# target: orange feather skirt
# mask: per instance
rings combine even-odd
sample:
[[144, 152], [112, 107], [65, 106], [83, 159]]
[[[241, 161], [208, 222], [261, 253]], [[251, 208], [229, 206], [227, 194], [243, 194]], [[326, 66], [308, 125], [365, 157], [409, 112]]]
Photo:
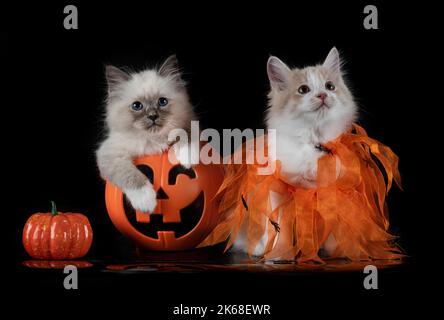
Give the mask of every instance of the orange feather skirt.
[[[231, 247], [236, 239], [241, 233], [246, 242], [249, 255], [252, 256], [255, 248], [267, 234], [263, 259], [295, 260], [299, 262], [324, 262], [319, 253], [329, 237], [334, 236], [335, 244], [329, 258], [347, 258], [355, 261], [377, 259], [398, 259], [404, 256], [395, 242], [395, 237], [388, 232], [389, 222], [386, 204], [386, 196], [394, 181], [401, 188], [401, 181], [398, 169], [398, 158], [390, 148], [369, 137], [362, 127], [354, 125], [352, 129], [323, 146], [329, 152], [318, 160], [317, 181], [317, 188], [304, 188], [287, 184], [280, 176], [280, 163], [276, 160], [276, 169], [273, 174], [265, 175], [258, 174], [259, 164], [228, 165], [224, 181], [219, 190], [221, 201], [219, 208], [220, 218], [218, 225], [199, 246], [208, 246], [227, 241], [226, 250]], [[271, 193], [277, 193], [282, 201], [273, 207]], [[340, 174], [336, 175], [336, 156], [341, 160]], [[241, 149], [245, 157], [245, 146]]]

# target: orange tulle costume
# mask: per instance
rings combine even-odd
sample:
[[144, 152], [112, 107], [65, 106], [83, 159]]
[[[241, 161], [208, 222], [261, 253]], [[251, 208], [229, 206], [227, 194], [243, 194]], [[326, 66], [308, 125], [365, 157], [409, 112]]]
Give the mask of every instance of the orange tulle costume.
[[[395, 243], [395, 237], [388, 232], [389, 221], [385, 198], [393, 183], [393, 179], [400, 188], [401, 181], [398, 169], [398, 158], [390, 148], [369, 137], [362, 127], [354, 125], [352, 129], [322, 147], [329, 151], [318, 161], [316, 188], [304, 188], [287, 184], [280, 177], [280, 163], [276, 160], [276, 169], [273, 174], [260, 175], [256, 172], [261, 165], [255, 164], [228, 165], [225, 179], [219, 191], [222, 198], [219, 211], [221, 215], [219, 224], [200, 246], [212, 245], [228, 240], [226, 249], [230, 248], [242, 229], [245, 234], [249, 254], [253, 255], [254, 249], [267, 231], [268, 237], [263, 258], [268, 259], [276, 258], [301, 262], [324, 262], [318, 253], [328, 238], [333, 236], [335, 240], [335, 248], [329, 257], [334, 258], [347, 258], [354, 261], [376, 259], [399, 259], [404, 255]], [[271, 191], [278, 193], [282, 200], [277, 207], [273, 208], [270, 200]], [[336, 176], [336, 156], [341, 160], [340, 174]]]

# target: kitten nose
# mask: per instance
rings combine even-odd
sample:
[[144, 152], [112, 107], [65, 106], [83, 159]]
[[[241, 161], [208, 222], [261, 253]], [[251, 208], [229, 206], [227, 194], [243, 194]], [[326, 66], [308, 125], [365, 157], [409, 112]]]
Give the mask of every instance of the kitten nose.
[[150, 114], [152, 115], [148, 115], [147, 117], [154, 122], [159, 116], [157, 115], [159, 114]]
[[320, 93], [316, 96], [316, 97], [322, 100], [323, 102], [327, 96], [328, 95], [324, 92]]

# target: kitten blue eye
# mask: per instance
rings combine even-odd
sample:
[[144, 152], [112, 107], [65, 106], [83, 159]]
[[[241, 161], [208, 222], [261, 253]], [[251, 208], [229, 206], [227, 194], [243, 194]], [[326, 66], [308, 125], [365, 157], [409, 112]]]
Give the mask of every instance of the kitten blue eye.
[[308, 93], [309, 91], [310, 93], [310, 88], [306, 85], [302, 85], [298, 88], [298, 92], [303, 95]]
[[328, 90], [333, 91], [335, 90], [335, 86], [331, 81], [327, 81], [325, 85], [325, 88]]
[[164, 97], [160, 97], [158, 100], [157, 105], [160, 107], [165, 107], [168, 103], [168, 99]]
[[139, 111], [143, 109], [143, 105], [140, 101], [136, 101], [132, 103], [131, 108], [131, 109], [135, 111]]

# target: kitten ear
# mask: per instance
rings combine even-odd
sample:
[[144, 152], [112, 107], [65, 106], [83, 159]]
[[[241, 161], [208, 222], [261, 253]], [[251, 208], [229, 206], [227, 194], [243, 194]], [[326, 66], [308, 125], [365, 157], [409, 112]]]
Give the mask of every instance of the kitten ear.
[[341, 71], [340, 70], [341, 62], [338, 50], [334, 46], [330, 51], [323, 64], [323, 66], [329, 70], [329, 71], [335, 75], [340, 75]]
[[124, 71], [116, 67], [111, 65], [107, 65], [106, 68], [105, 75], [106, 73], [106, 78], [108, 85], [108, 91], [110, 92], [114, 90], [117, 86], [124, 82], [129, 80], [130, 79], [130, 75]]
[[291, 69], [283, 62], [278, 58], [274, 56], [270, 56], [267, 63], [267, 72], [271, 87], [279, 90], [283, 90], [287, 88], [291, 77]]
[[176, 82], [176, 84], [180, 87], [185, 86], [185, 82], [182, 80], [179, 67], [177, 58], [175, 54], [173, 54], [167, 58], [158, 70], [159, 75], [166, 77], [168, 77]]
[[175, 54], [173, 54], [167, 58], [161, 66], [158, 71], [159, 75], [164, 76], [175, 76], [179, 74], [179, 67], [177, 58]]

